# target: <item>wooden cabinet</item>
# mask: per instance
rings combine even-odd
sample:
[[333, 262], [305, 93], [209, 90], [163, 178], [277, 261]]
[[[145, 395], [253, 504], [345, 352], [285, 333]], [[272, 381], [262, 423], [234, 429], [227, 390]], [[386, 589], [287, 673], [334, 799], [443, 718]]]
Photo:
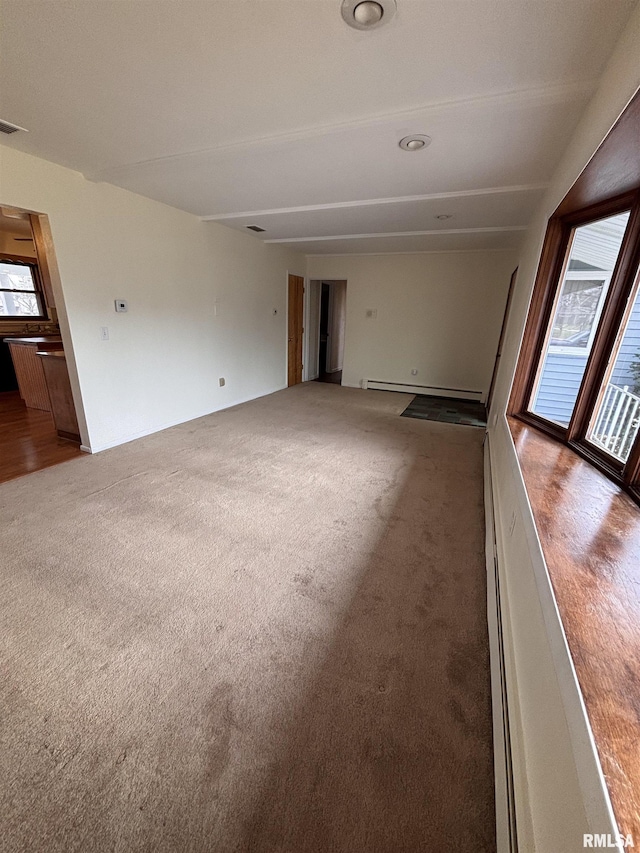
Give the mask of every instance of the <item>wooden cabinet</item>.
[[47, 411], [51, 410], [48, 392], [41, 359], [37, 355], [38, 350], [62, 350], [62, 339], [47, 335], [47, 337], [19, 338], [11, 338], [5, 339], [9, 346], [21, 397], [27, 407]]
[[37, 356], [41, 363], [46, 383], [51, 410], [58, 435], [62, 438], [80, 442], [79, 430], [64, 351], [38, 351]]

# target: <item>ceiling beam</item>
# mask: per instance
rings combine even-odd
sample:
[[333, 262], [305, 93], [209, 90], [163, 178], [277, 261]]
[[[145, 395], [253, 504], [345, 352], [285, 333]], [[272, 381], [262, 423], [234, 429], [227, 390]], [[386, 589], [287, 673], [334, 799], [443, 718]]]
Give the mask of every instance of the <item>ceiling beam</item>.
[[390, 122], [415, 120], [418, 116], [433, 117], [451, 112], [474, 110], [484, 110], [491, 107], [502, 109], [515, 108], [521, 109], [537, 105], [543, 106], [587, 100], [597, 88], [597, 79], [569, 83], [525, 88], [433, 102], [402, 110], [359, 117], [353, 120], [307, 127], [280, 133], [228, 141], [196, 150], [172, 153], [138, 161], [110, 165], [94, 172], [88, 171], [83, 173], [86, 179], [95, 182], [103, 182], [144, 167], [185, 160], [219, 152], [237, 149], [248, 149], [258, 146], [283, 144], [346, 131], [359, 128], [372, 127]]
[[505, 226], [459, 229], [441, 229], [420, 231], [372, 233], [341, 235], [267, 239], [263, 243], [275, 244], [313, 242], [322, 242], [336, 240], [400, 237], [443, 235], [477, 234], [526, 231], [529, 226], [524, 225], [520, 226]]
[[312, 258], [347, 257], [345, 258], [376, 256], [399, 255], [456, 254], [500, 253], [513, 252], [512, 248], [502, 247], [504, 248], [484, 248], [462, 249], [417, 250], [403, 250], [371, 252], [356, 252], [340, 253], [336, 252], [318, 253], [306, 253], [304, 257]]
[[489, 195], [539, 191], [545, 190], [550, 185], [546, 182], [528, 184], [426, 194], [406, 196], [378, 198], [291, 207], [206, 215], [199, 218], [203, 221], [223, 221], [237, 219], [253, 218], [260, 216], [342, 209], [391, 204], [409, 203], [423, 201], [462, 198]]

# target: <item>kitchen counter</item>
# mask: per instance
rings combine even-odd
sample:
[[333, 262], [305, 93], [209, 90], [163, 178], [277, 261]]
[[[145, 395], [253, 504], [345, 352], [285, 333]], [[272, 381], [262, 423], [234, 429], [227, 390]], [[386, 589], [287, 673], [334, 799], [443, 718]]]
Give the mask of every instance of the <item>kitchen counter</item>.
[[13, 343], [17, 344], [36, 345], [41, 349], [43, 344], [47, 349], [49, 344], [59, 344], [59, 348], [62, 349], [62, 338], [59, 336], [55, 336], [8, 336], [3, 338], [4, 342], [9, 344]]
[[8, 345], [13, 363], [21, 397], [27, 407], [51, 412], [51, 406], [41, 359], [37, 355], [37, 351], [63, 351], [62, 337], [55, 335], [40, 335], [31, 337], [27, 336], [4, 337], [4, 342]]
[[55, 351], [38, 349], [37, 356], [41, 359], [54, 423], [59, 437], [80, 443], [79, 431], [71, 387], [64, 352], [60, 350]]

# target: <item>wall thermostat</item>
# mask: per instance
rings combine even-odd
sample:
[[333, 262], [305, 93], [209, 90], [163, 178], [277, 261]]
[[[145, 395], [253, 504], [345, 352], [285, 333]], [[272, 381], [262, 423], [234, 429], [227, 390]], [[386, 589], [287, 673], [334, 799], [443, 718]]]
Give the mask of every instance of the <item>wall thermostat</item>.
[[122, 299], [115, 299], [115, 308], [116, 312], [128, 312], [128, 304], [126, 300]]

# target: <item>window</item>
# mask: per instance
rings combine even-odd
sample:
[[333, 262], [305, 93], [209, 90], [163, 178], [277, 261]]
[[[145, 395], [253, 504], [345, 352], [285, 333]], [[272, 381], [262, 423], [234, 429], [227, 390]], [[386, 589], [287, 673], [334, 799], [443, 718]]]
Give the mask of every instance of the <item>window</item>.
[[558, 290], [545, 347], [545, 353], [531, 400], [531, 411], [567, 427], [570, 421], [597, 329], [603, 306], [629, 217], [629, 211], [573, 229], [562, 282]]
[[513, 414], [560, 439], [608, 474], [640, 501], [640, 193], [634, 192], [550, 219], [508, 413]]
[[587, 436], [588, 440], [623, 463], [628, 459], [640, 427], [640, 272], [636, 277], [632, 294], [627, 307], [626, 315], [607, 365], [605, 377], [600, 389], [598, 400], [592, 415]]
[[42, 318], [46, 316], [43, 304], [38, 275], [37, 265], [27, 260], [1, 258], [0, 263], [0, 318], [20, 318], [25, 317]]

